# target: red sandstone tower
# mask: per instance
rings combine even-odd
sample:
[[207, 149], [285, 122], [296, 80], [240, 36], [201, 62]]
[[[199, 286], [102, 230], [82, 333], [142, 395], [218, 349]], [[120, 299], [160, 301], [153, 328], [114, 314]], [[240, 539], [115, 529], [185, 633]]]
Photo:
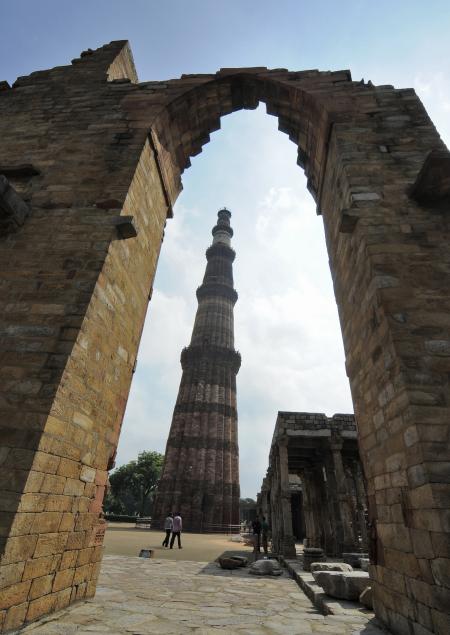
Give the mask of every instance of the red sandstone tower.
[[239, 523], [239, 480], [236, 387], [236, 377], [241, 361], [240, 355], [234, 348], [234, 326], [233, 309], [238, 297], [233, 287], [232, 264], [236, 255], [230, 244], [233, 231], [230, 225], [231, 214], [226, 208], [218, 211], [218, 221], [212, 231], [213, 242], [206, 252], [207, 264], [202, 285], [197, 290], [198, 306], [190, 344], [181, 354], [182, 376], [167, 443], [164, 466], [153, 515], [158, 522], [171, 511], [181, 511], [185, 529], [196, 531], [210, 531]]

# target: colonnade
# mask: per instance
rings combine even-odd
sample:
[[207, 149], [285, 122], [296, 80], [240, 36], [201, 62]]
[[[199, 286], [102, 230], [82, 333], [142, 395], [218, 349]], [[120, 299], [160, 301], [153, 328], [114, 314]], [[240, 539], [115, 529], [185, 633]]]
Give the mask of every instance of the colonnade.
[[291, 497], [294, 492], [290, 484], [293, 475], [300, 476], [302, 495], [302, 508], [301, 512], [305, 525], [307, 546], [321, 548], [330, 556], [340, 556], [344, 552], [367, 550], [366, 505], [366, 496], [364, 480], [356, 439], [356, 425], [353, 415], [339, 415], [329, 418], [322, 414], [308, 413], [289, 413], [279, 412], [269, 459], [269, 467], [258, 498], [259, 512], [268, 518], [272, 532], [273, 551], [288, 557], [295, 557], [295, 538], [293, 530]]

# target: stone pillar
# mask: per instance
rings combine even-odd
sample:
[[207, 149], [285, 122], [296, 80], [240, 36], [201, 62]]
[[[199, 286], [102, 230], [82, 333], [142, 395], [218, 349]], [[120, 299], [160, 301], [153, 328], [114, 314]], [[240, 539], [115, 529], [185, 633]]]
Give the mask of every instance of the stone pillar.
[[278, 443], [279, 471], [280, 481], [281, 507], [282, 515], [282, 530], [281, 551], [282, 555], [288, 558], [296, 558], [295, 541], [293, 534], [292, 520], [291, 499], [289, 488], [288, 450], [288, 439], [280, 439]]
[[334, 548], [334, 540], [328, 505], [328, 500], [325, 480], [324, 479], [323, 467], [321, 464], [314, 467], [316, 495], [316, 507], [319, 518], [320, 526], [320, 546], [326, 553], [332, 555]]
[[305, 489], [307, 493], [307, 510], [305, 513], [305, 521], [307, 515], [307, 547], [313, 547], [322, 548], [321, 526], [320, 505], [316, 482], [317, 474], [315, 469], [311, 467], [305, 467], [302, 473], [305, 484]]
[[342, 543], [340, 546], [342, 552], [353, 551], [355, 548], [353, 532], [351, 521], [351, 514], [348, 496], [346, 477], [341, 454], [342, 444], [336, 441], [331, 443], [331, 449], [336, 486], [340, 513], [340, 517], [342, 532]]
[[362, 470], [359, 461], [354, 461], [351, 466], [351, 470], [356, 492], [356, 500], [358, 519], [361, 538], [361, 546], [364, 551], [368, 549], [368, 540], [366, 518], [366, 494], [362, 474]]

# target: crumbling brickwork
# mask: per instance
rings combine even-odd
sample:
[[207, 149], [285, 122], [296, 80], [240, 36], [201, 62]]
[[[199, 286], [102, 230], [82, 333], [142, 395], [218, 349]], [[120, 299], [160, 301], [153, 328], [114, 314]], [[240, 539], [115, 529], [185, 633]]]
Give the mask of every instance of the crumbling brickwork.
[[395, 633], [409, 633], [416, 625], [422, 632], [449, 633], [448, 605], [449, 517], [449, 383], [450, 363], [448, 182], [449, 155], [414, 90], [352, 82], [349, 71], [331, 72], [254, 69], [223, 69], [214, 75], [189, 75], [172, 81], [138, 83], [127, 42], [114, 42], [96, 51], [88, 51], [69, 66], [30, 74], [9, 87], [0, 83], [0, 173], [5, 179], [0, 186], [1, 268], [1, 315], [0, 462], [2, 546], [0, 624], [4, 632], [93, 592], [98, 571], [102, 528], [98, 522], [107, 470], [112, 464], [166, 219], [181, 188], [181, 173], [220, 124], [220, 116], [265, 102], [269, 113], [278, 116], [280, 129], [298, 146], [298, 156], [323, 219], [357, 422], [376, 548], [371, 569], [376, 611]]

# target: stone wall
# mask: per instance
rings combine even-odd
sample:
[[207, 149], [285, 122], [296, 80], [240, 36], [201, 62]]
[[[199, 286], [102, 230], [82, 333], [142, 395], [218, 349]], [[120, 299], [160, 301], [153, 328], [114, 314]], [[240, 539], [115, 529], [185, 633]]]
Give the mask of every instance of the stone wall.
[[[1, 326], [0, 460], [2, 556], [0, 622], [4, 631], [94, 591], [101, 530], [96, 531], [107, 468], [111, 467], [166, 219], [181, 188], [181, 173], [220, 124], [220, 117], [241, 108], [255, 108], [261, 100], [279, 120], [279, 126], [298, 147], [298, 159], [323, 218], [359, 433], [360, 450], [368, 485], [371, 518], [374, 525], [372, 570], [376, 611], [395, 633], [410, 633], [414, 625], [426, 632], [448, 633], [449, 491], [449, 391], [450, 353], [448, 213], [448, 153], [414, 91], [351, 81], [350, 72], [287, 71], [283, 69], [223, 69], [214, 75], [190, 75], [165, 82], [138, 83], [127, 43], [117, 42], [84, 54], [71, 65], [22, 77], [11, 87], [0, 83], [0, 172], [9, 182], [0, 187], [1, 267]], [[13, 207], [4, 196], [7, 184], [28, 207], [27, 215], [16, 197]], [[134, 216], [137, 238], [130, 224], [124, 216]]]

